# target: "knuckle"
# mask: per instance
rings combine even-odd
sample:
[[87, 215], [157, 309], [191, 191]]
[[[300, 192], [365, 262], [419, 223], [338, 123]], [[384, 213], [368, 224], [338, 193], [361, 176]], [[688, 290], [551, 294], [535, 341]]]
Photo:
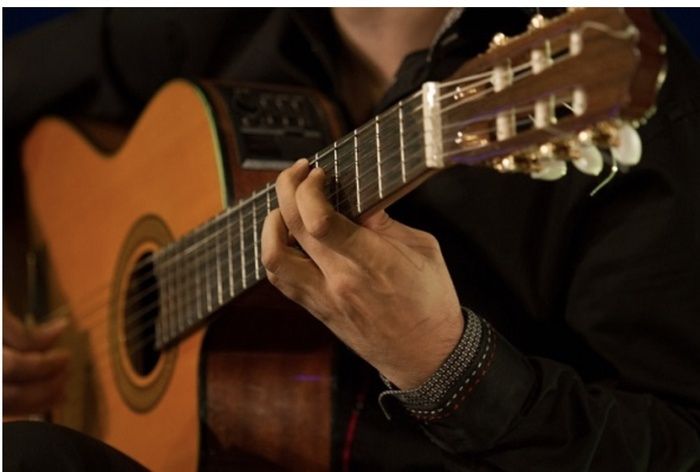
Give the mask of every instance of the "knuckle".
[[327, 213], [322, 213], [311, 218], [307, 226], [307, 230], [311, 236], [312, 236], [316, 239], [322, 239], [326, 237], [329, 233], [331, 228], [331, 215]]
[[290, 177], [291, 168], [287, 168], [279, 173], [275, 181], [275, 187], [277, 192], [279, 197], [279, 191], [281, 186], [283, 186], [289, 181]]
[[338, 275], [331, 280], [330, 285], [330, 291], [336, 295], [336, 297], [343, 299], [343, 298], [347, 298], [356, 293], [358, 285], [355, 278], [349, 275]]
[[277, 272], [281, 264], [282, 255], [282, 251], [277, 247], [273, 246], [274, 247], [267, 247], [263, 248], [261, 256], [261, 261], [268, 274], [273, 274]]
[[273, 272], [266, 268], [266, 275], [269, 282], [274, 286], [279, 288], [280, 282], [280, 278]]
[[429, 233], [428, 232], [420, 231], [418, 234], [422, 245], [428, 249], [435, 251], [440, 251], [440, 246], [439, 242], [436, 237]]

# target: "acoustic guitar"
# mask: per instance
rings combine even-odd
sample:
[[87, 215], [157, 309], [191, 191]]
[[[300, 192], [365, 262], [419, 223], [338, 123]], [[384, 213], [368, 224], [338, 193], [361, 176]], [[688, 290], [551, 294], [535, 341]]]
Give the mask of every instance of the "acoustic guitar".
[[337, 209], [352, 219], [386, 206], [434, 174], [455, 165], [488, 166], [500, 172], [523, 172], [540, 179], [561, 178], [570, 167], [597, 176], [606, 165], [615, 170], [636, 164], [642, 151], [635, 128], [649, 116], [663, 75], [664, 59], [663, 38], [646, 10], [574, 9], [553, 20], [536, 16], [527, 31], [517, 37], [496, 36], [489, 50], [469, 61], [445, 82], [426, 82], [422, 88], [357, 129], [327, 145], [340, 134], [326, 100], [307, 90], [177, 80], [164, 86], [152, 100], [117, 151], [105, 152], [67, 121], [51, 116], [40, 121], [25, 141], [22, 158], [34, 222], [45, 244], [56, 290], [63, 302], [53, 311], [72, 319], [71, 348], [75, 352], [67, 401], [51, 415], [54, 421], [76, 428], [109, 443], [153, 470], [192, 470], [229, 466], [244, 470], [328, 470], [331, 462], [330, 440], [333, 402], [333, 337], [309, 315], [291, 307], [266, 282], [260, 259], [260, 233], [265, 216], [277, 205], [273, 182], [277, 171], [301, 155], [327, 172], [327, 196]]

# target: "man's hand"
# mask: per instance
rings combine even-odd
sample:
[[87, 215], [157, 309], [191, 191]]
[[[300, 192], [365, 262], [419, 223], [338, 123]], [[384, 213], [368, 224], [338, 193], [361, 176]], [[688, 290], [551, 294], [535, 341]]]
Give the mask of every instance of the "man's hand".
[[66, 326], [66, 319], [59, 319], [31, 328], [26, 327], [18, 318], [9, 311], [5, 304], [3, 316], [3, 406], [5, 415], [20, 415], [42, 413], [46, 411], [62, 398], [66, 377], [66, 369], [69, 357], [68, 352], [53, 347]]
[[[453, 349], [461, 336], [464, 323], [456, 293], [436, 240], [429, 234], [408, 227], [392, 220], [384, 211], [374, 214], [359, 226], [335, 211], [323, 194], [324, 172], [320, 169], [309, 170], [308, 161], [301, 160], [279, 175], [276, 185], [279, 207], [266, 218], [262, 233], [262, 258], [269, 280], [287, 296], [303, 306], [324, 323], [344, 342], [399, 387], [405, 389], [418, 386], [433, 374]], [[294, 241], [298, 242], [303, 251], [294, 246]]]

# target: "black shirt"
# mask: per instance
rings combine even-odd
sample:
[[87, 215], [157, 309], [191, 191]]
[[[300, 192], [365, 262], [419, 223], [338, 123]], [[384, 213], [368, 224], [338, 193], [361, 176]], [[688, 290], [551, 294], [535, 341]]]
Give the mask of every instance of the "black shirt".
[[[339, 376], [341, 399], [334, 435], [335, 468], [343, 467], [339, 451], [350, 448], [353, 470], [434, 470], [444, 467], [469, 470], [690, 470], [700, 466], [700, 161], [697, 150], [700, 145], [700, 67], [665, 23], [668, 39], [669, 75], [658, 97], [658, 112], [640, 131], [644, 147], [642, 162], [592, 197], [588, 194], [598, 181], [574, 172], [557, 182], [539, 182], [522, 175], [501, 175], [487, 169], [455, 168], [432, 179], [390, 209], [390, 214], [407, 224], [427, 230], [438, 237], [461, 301], [493, 325], [493, 344], [478, 384], [455, 412], [436, 421], [420, 423], [399, 414], [387, 422], [374, 400], [383, 387], [373, 370], [345, 352]], [[339, 101], [336, 55], [340, 43], [327, 10], [148, 11], [87, 11], [54, 23], [71, 32], [62, 44], [52, 44], [51, 58], [19, 39], [6, 55], [5, 71], [35, 54], [34, 70], [13, 69], [17, 79], [5, 82], [6, 114], [16, 126], [29, 122], [40, 111], [66, 109], [104, 118], [131, 120], [159, 85], [175, 76], [203, 76], [312, 86]], [[418, 88], [422, 81], [444, 79], [464, 60], [485, 49], [494, 32], [516, 33], [526, 28], [527, 11], [468, 10], [444, 33], [431, 50], [412, 53], [402, 63], [395, 82], [377, 107], [378, 111]], [[344, 434], [350, 415], [357, 416], [357, 431], [350, 444]], [[81, 44], [81, 62], [70, 51]], [[55, 57], [75, 66], [68, 71]]]

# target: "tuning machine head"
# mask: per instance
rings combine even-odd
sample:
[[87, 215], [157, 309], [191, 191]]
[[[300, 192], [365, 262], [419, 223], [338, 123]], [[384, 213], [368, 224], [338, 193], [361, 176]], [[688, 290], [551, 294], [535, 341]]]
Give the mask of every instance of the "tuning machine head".
[[489, 50], [491, 50], [501, 46], [503, 46], [508, 43], [509, 39], [504, 33], [500, 32], [494, 35], [491, 41], [489, 46]]
[[539, 29], [544, 27], [547, 23], [547, 22], [546, 18], [542, 15], [538, 13], [532, 17], [528, 27], [529, 30]]
[[536, 163], [530, 175], [533, 179], [549, 181], [557, 180], [565, 176], [567, 172], [566, 160], [568, 159], [568, 150], [564, 147], [558, 144], [552, 143], [547, 143], [540, 146], [534, 152], [533, 159]]
[[589, 130], [585, 130], [578, 133], [577, 137], [567, 142], [569, 154], [572, 160], [573, 165], [582, 173], [594, 176], [599, 175], [603, 168], [604, 162], [602, 154], [595, 144], [593, 139], [594, 133]]
[[638, 164], [641, 158], [642, 152], [642, 143], [638, 133], [630, 123], [618, 120], [600, 123], [597, 127], [597, 133], [596, 142], [598, 146], [608, 148], [615, 162], [623, 166], [628, 167], [634, 166]]
[[642, 152], [642, 144], [641, 139], [637, 131], [628, 123], [623, 123], [617, 130], [616, 136], [611, 144], [610, 150], [614, 159], [621, 164], [627, 166], [633, 166], [638, 164], [641, 158]]

